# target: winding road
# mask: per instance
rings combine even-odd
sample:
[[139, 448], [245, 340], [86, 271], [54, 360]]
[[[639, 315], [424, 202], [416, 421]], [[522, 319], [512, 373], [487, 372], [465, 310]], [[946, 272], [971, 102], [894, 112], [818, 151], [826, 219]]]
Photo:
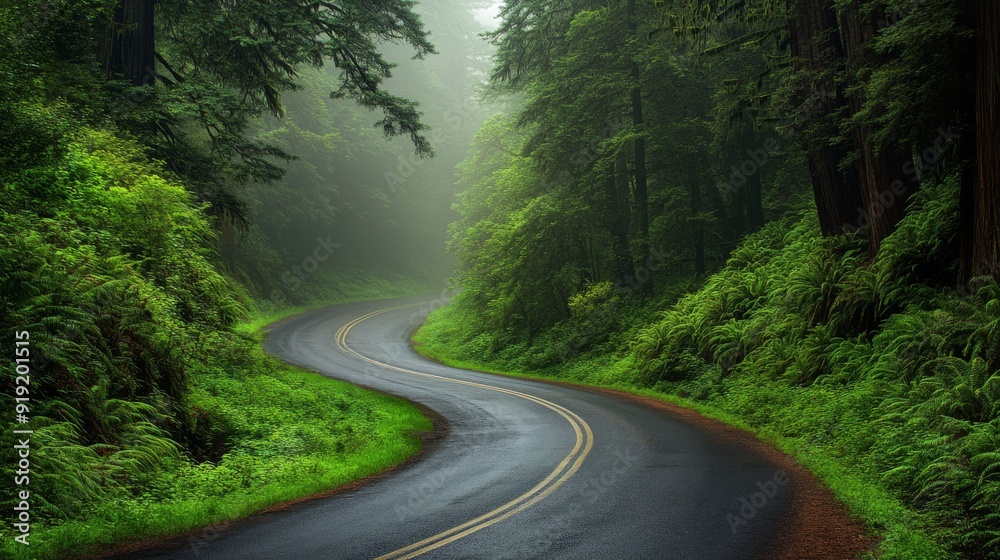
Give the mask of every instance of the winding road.
[[460, 370], [426, 360], [410, 349], [408, 338], [437, 303], [424, 297], [336, 305], [285, 320], [271, 327], [266, 351], [319, 373], [410, 399], [436, 411], [447, 423], [447, 432], [421, 458], [357, 488], [231, 524], [209, 538], [183, 538], [129, 558], [237, 560], [260, 559], [548, 558], [597, 559], [764, 559], [791, 507], [796, 486], [774, 462], [754, 449], [640, 402], [576, 388]]

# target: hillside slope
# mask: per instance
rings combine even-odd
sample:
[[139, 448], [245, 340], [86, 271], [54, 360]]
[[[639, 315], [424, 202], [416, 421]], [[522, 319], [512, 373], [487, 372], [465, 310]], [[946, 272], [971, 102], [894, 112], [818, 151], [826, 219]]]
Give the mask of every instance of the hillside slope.
[[723, 268], [696, 287], [682, 282], [645, 305], [622, 299], [609, 283], [598, 284], [570, 302], [570, 318], [528, 342], [505, 346], [474, 317], [462, 300], [435, 313], [414, 339], [422, 353], [449, 363], [507, 373], [537, 375], [620, 388], [671, 399], [755, 432], [778, 445], [818, 474], [850, 508], [885, 538], [880, 548], [884, 558], [1000, 558], [1000, 377], [1000, 288], [991, 280], [976, 281], [974, 294], [951, 289], [957, 264], [957, 181], [953, 177], [917, 193], [912, 209], [872, 262], [850, 236], [822, 238], [811, 207], [744, 239]]

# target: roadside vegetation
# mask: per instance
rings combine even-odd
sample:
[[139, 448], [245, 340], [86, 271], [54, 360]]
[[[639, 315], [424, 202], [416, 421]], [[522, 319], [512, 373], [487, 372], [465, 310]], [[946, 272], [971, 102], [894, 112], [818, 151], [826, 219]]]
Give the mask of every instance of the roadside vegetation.
[[[392, 0], [195, 2], [186, 0], [28, 0], [0, 3], [0, 337], [29, 336], [31, 384], [17, 380], [15, 354], [3, 350], [1, 469], [13, 480], [16, 428], [31, 428], [30, 488], [0, 484], [4, 558], [73, 557], [222, 522], [372, 474], [414, 453], [429, 422], [413, 406], [278, 364], [260, 350], [260, 326], [297, 310], [325, 303], [441, 290], [433, 279], [455, 263], [460, 295], [415, 336], [421, 352], [458, 365], [621, 387], [693, 406], [771, 439], [818, 474], [879, 535], [882, 558], [1000, 558], [1000, 158], [1000, 3], [970, 0], [506, 0], [485, 46], [473, 13], [488, 6], [479, 0]], [[15, 542], [18, 490], [30, 490], [31, 547]], [[488, 75], [487, 97], [509, 110], [488, 120], [472, 99]], [[454, 163], [462, 192], [450, 211]], [[449, 260], [442, 224], [451, 222]]]
[[[332, 489], [397, 465], [421, 449], [420, 434], [432, 425], [412, 404], [284, 365], [263, 353], [260, 328], [306, 307], [440, 290], [433, 262], [398, 259], [436, 247], [443, 234], [412, 215], [407, 197], [450, 196], [414, 173], [390, 193], [381, 172], [409, 151], [383, 138], [403, 134], [423, 156], [431, 149], [413, 103], [377, 87], [389, 69], [374, 43], [396, 40], [397, 54], [433, 51], [409, 3], [387, 0], [382, 15], [336, 22], [330, 13], [265, 2], [247, 2], [226, 17], [215, 17], [216, 4], [131, 1], [48, 2], [31, 0], [0, 5], [0, 327], [3, 368], [0, 505], [4, 509], [0, 558], [75, 558], [192, 530], [192, 547], [214, 537], [210, 526]], [[357, 31], [351, 43], [373, 66], [345, 78], [313, 40], [341, 24]], [[28, 336], [30, 382], [15, 381], [14, 333]], [[22, 484], [14, 484], [18, 437], [30, 439], [30, 472]], [[21, 490], [28, 493], [30, 534], [16, 527]], [[288, 26], [265, 38], [254, 21], [287, 21]], [[384, 126], [374, 129], [370, 108], [385, 112]], [[367, 152], [379, 167], [360, 175]], [[281, 93], [311, 88], [284, 103]], [[346, 100], [329, 98], [340, 87]], [[401, 215], [411, 219], [402, 232]]]
[[879, 550], [883, 558], [989, 558], [996, 538], [1000, 436], [1000, 379], [994, 365], [1000, 333], [1000, 287], [988, 278], [975, 285], [975, 293], [963, 293], [949, 287], [937, 274], [954, 253], [957, 195], [953, 180], [924, 190], [876, 260], [866, 263], [849, 237], [821, 238], [812, 210], [795, 213], [748, 237], [734, 252], [727, 265], [701, 282], [673, 279], [663, 295], [644, 302], [624, 299], [607, 283], [596, 284], [570, 302], [570, 316], [529, 341], [507, 341], [482, 325], [460, 294], [455, 304], [435, 311], [414, 338], [417, 350], [426, 356], [455, 366], [506, 374], [534, 376], [616, 388], [665, 399], [744, 428], [777, 445], [816, 473], [882, 540]]
[[[29, 548], [14, 542], [11, 524], [3, 526], [4, 558], [70, 557], [125, 543], [169, 535], [245, 516], [275, 504], [328, 490], [400, 463], [419, 449], [418, 431], [430, 429], [429, 422], [410, 404], [280, 364], [262, 352], [260, 332], [253, 328], [254, 313], [289, 314], [289, 308], [263, 307], [212, 263], [210, 224], [182, 187], [166, 178], [158, 165], [145, 162], [134, 144], [93, 129], [77, 128], [63, 151], [45, 167], [32, 169], [5, 182], [0, 258], [5, 284], [4, 326], [29, 332], [33, 354], [30, 415], [32, 523]], [[427, 288], [415, 280], [386, 281], [371, 273], [344, 270], [317, 278], [311, 301], [324, 303], [416, 293]], [[4, 461], [14, 465], [12, 432], [4, 433]]]
[[992, 216], [1000, 153], [996, 149], [998, 93], [996, 58], [1000, 4], [984, 2], [809, 1], [785, 2], [570, 2], [518, 0], [502, 12], [503, 22], [491, 36], [498, 49], [490, 87], [495, 94], [517, 93], [524, 101], [517, 112], [485, 123], [460, 171], [459, 219], [451, 226], [451, 249], [459, 261], [453, 282], [463, 289], [452, 305], [434, 312], [413, 340], [418, 351], [460, 367], [622, 388], [689, 406], [770, 439], [818, 475], [882, 539], [876, 555], [883, 558], [1000, 558], [1000, 258], [1000, 227]]

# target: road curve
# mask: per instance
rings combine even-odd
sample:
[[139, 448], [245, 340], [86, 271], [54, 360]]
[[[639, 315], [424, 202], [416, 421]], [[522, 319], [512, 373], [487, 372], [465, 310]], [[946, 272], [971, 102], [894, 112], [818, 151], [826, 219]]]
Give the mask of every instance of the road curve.
[[764, 559], [792, 504], [796, 486], [772, 460], [749, 447], [637, 402], [575, 388], [459, 370], [425, 360], [409, 348], [408, 337], [437, 303], [420, 297], [337, 305], [295, 317], [273, 326], [265, 346], [268, 352], [319, 373], [410, 399], [436, 411], [448, 423], [448, 433], [423, 458], [359, 488], [232, 524], [207, 536], [178, 539], [156, 549], [129, 553], [128, 558], [223, 560], [271, 559], [472, 558], [497, 559], [549, 558], [596, 559]]

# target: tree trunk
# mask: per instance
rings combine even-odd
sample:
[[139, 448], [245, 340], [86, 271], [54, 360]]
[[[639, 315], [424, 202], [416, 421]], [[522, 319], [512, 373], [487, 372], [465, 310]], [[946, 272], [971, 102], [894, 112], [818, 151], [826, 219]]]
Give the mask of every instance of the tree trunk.
[[764, 225], [764, 216], [762, 202], [762, 191], [761, 178], [756, 173], [753, 177], [749, 178], [746, 186], [747, 190], [746, 198], [747, 212], [746, 227], [750, 233], [760, 230]]
[[115, 11], [114, 20], [109, 28], [107, 41], [104, 50], [104, 59], [105, 69], [108, 75], [122, 78], [137, 86], [152, 83], [155, 79], [155, 55], [154, 8], [155, 0], [121, 0]]
[[[751, 173], [745, 173], [745, 183], [738, 189], [737, 204], [735, 213], [738, 217], [739, 235], [756, 232], [764, 226], [764, 220], [762, 196], [762, 175], [764, 167], [770, 157], [773, 147], [767, 146], [764, 151], [765, 159], [756, 162], [756, 169]], [[737, 160], [749, 156], [754, 157], [761, 149], [761, 145], [767, 145], [761, 139], [756, 131], [752, 119], [741, 119], [739, 126]], [[738, 166], [742, 164], [738, 161], [734, 164]]]
[[617, 286], [627, 285], [628, 279], [632, 272], [632, 258], [628, 238], [629, 217], [628, 206], [628, 193], [627, 160], [624, 152], [620, 150], [617, 160], [610, 163], [609, 174], [605, 184], [605, 190], [607, 209], [607, 229], [611, 238], [611, 264], [610, 271]]
[[[634, 142], [635, 162], [635, 193], [638, 260], [636, 268], [636, 276], [642, 295], [652, 294], [653, 288], [651, 273], [648, 269], [650, 252], [647, 177], [645, 139], [642, 135], [643, 131], [643, 112], [640, 68], [633, 53], [629, 60], [629, 72], [632, 84], [631, 95], [632, 120], [637, 136]], [[634, 40], [638, 40], [636, 17], [636, 0], [628, 0], [627, 15], [629, 35]]]
[[[857, 125], [853, 131], [856, 147], [859, 152], [859, 163], [857, 167], [863, 212], [856, 223], [858, 228], [866, 226], [870, 256], [874, 257], [884, 239], [893, 232], [905, 213], [910, 199], [918, 184], [912, 181], [904, 181], [904, 163], [910, 160], [910, 156], [894, 151], [876, 154], [875, 148], [869, 139], [870, 133], [867, 126]], [[873, 38], [876, 30], [875, 23], [882, 15], [878, 11], [862, 17], [860, 7], [856, 1], [840, 13], [840, 26], [850, 75], [854, 76], [868, 62], [865, 47]], [[851, 111], [856, 113], [861, 110], [865, 100], [862, 94], [856, 90], [850, 96]], [[876, 63], [884, 62], [884, 56], [874, 56], [872, 61]]]
[[862, 209], [856, 171], [839, 169], [839, 165], [849, 155], [846, 146], [829, 146], [828, 139], [836, 134], [834, 116], [844, 109], [842, 85], [835, 89], [832, 69], [843, 62], [843, 49], [837, 37], [837, 18], [831, 0], [788, 0], [789, 11], [793, 14], [789, 26], [791, 53], [811, 75], [808, 86], [804, 83], [798, 97], [802, 120], [798, 134], [806, 154], [822, 235], [835, 235], [841, 233], [855, 223]]
[[971, 261], [968, 265], [974, 275], [990, 275], [1000, 281], [1000, 2], [980, 0], [977, 7], [976, 18], [977, 25], [975, 146], [977, 163], [977, 175], [973, 190], [974, 234]]

